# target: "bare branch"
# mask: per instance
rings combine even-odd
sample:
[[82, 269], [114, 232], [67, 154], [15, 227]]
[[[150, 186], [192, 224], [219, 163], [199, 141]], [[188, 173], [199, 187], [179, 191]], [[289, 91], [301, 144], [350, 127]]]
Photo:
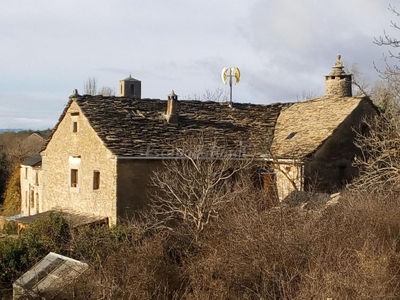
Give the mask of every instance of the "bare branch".
[[200, 134], [190, 140], [184, 141], [176, 147], [182, 158], [164, 161], [163, 168], [154, 172], [152, 178], [152, 185], [157, 188], [152, 197], [152, 207], [155, 213], [163, 217], [166, 222], [173, 220], [180, 220], [192, 226], [196, 232], [201, 232], [206, 224], [208, 224], [214, 219], [218, 217], [221, 210], [234, 200], [234, 195], [242, 190], [237, 185], [240, 176], [250, 167], [252, 159], [243, 160], [227, 153], [220, 156], [212, 156], [212, 149], [216, 145], [207, 145], [204, 140], [204, 136]]
[[97, 83], [97, 79], [94, 77], [89, 77], [84, 83], [84, 94], [92, 95], [93, 96], [97, 95], [110, 96], [115, 96], [115, 91], [114, 89], [110, 87], [104, 86], [99, 89], [98, 90]]
[[358, 168], [360, 173], [358, 177], [352, 183], [349, 188], [370, 193], [373, 192], [381, 192], [382, 195], [389, 195], [400, 190], [400, 123], [399, 114], [395, 115], [390, 111], [378, 116], [364, 120], [364, 128], [368, 128], [368, 131], [361, 132], [357, 132], [355, 145], [360, 149], [360, 153], [355, 159], [354, 166]]
[[89, 77], [84, 83], [84, 94], [93, 95], [97, 95], [97, 79], [94, 77]]

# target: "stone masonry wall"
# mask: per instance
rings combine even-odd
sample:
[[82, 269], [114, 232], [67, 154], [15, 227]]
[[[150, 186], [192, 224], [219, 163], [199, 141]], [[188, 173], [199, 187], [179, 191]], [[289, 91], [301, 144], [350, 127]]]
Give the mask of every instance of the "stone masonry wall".
[[302, 186], [302, 166], [298, 164], [277, 164], [274, 168], [276, 175], [276, 184], [278, 196], [279, 200], [282, 201], [286, 197], [293, 191], [301, 191], [303, 187]]
[[[54, 208], [69, 209], [89, 215], [104, 216], [109, 218], [110, 224], [116, 224], [116, 159], [109, 150], [105, 147], [100, 139], [90, 125], [87, 119], [82, 113], [76, 103], [72, 102], [66, 114], [59, 124], [57, 129], [42, 155], [43, 183], [43, 212]], [[78, 183], [76, 187], [71, 187], [71, 168], [78, 168]], [[93, 190], [93, 171], [100, 171], [100, 184], [99, 189]], [[78, 167], [71, 165], [71, 156], [75, 156], [75, 161], [80, 159], [80, 163]], [[78, 128], [77, 132], [73, 132], [73, 121], [77, 121]], [[79, 113], [79, 115], [71, 115], [71, 113]]]
[[[140, 81], [132, 80], [124, 80], [120, 81], [120, 90], [119, 92], [120, 96], [125, 97], [130, 97], [138, 99], [141, 99], [141, 83]], [[133, 94], [131, 88], [131, 87], [133, 84]]]
[[150, 194], [154, 189], [150, 184], [150, 180], [152, 172], [163, 167], [162, 160], [130, 159], [119, 159], [117, 164], [118, 180], [117, 196], [118, 200], [117, 209], [117, 215], [121, 218], [132, 218], [138, 211], [148, 207]]
[[38, 213], [42, 211], [42, 207], [41, 203], [42, 197], [42, 173], [40, 168], [34, 168], [30, 166], [21, 166], [20, 171], [21, 200], [21, 214], [28, 216]]
[[323, 145], [306, 164], [305, 169], [305, 181], [306, 189], [310, 189], [316, 191], [332, 193], [337, 191], [342, 188], [344, 184], [350, 182], [353, 177], [357, 175], [357, 169], [352, 166], [355, 155], [359, 154], [359, 149], [355, 146], [354, 141], [356, 136], [356, 132], [361, 132], [363, 124], [363, 120], [366, 116], [376, 114], [376, 110], [371, 105], [369, 101], [363, 100], [357, 108], [344, 121], [333, 133]]
[[325, 84], [325, 95], [330, 95], [338, 97], [351, 97], [352, 95], [352, 90], [351, 77], [347, 76], [343, 77], [345, 78], [339, 78], [341, 77], [337, 76], [334, 78], [327, 78]]

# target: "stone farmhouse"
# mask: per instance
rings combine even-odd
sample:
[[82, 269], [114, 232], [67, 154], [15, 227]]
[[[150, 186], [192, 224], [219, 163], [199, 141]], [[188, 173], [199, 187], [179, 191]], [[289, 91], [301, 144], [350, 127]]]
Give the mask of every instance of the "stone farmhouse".
[[41, 149], [45, 145], [46, 141], [45, 137], [41, 134], [37, 132], [33, 132], [28, 136], [20, 141], [17, 148], [24, 149], [24, 155], [31, 155], [22, 162], [20, 170], [21, 201], [21, 215], [31, 215], [39, 213], [39, 201], [42, 197], [42, 192], [41, 165], [42, 159], [39, 153]]
[[42, 174], [41, 170], [42, 160], [41, 156], [39, 155], [32, 156], [25, 159], [21, 165], [20, 172], [21, 198], [21, 214], [26, 216], [33, 215], [39, 213], [39, 201], [42, 197], [42, 180], [41, 176]]
[[[164, 160], [174, 159], [178, 156], [174, 146], [179, 141], [190, 139], [200, 132], [204, 133], [207, 141], [212, 147], [225, 147], [221, 151], [234, 151], [241, 158], [254, 159], [259, 165], [264, 182], [272, 183], [279, 199], [283, 199], [292, 191], [313, 189], [323, 192], [336, 192], [358, 172], [351, 166], [358, 149], [354, 145], [355, 131], [366, 133], [368, 129], [362, 120], [365, 116], [377, 113], [377, 109], [368, 97], [352, 97], [352, 75], [344, 72], [339, 56], [331, 72], [325, 78], [325, 94], [322, 98], [292, 103], [263, 105], [234, 103], [231, 108], [227, 103], [179, 100], [173, 91], [166, 100], [141, 99], [141, 82], [130, 77], [120, 81], [120, 97], [111, 97], [80, 95], [76, 90], [69, 100], [50, 138], [41, 153], [41, 162], [28, 162], [21, 166], [21, 181], [29, 178], [30, 184], [24, 181], [24, 185], [33, 187], [26, 195], [22, 204], [22, 213], [27, 216], [52, 210], [68, 210], [83, 214], [108, 218], [110, 225], [116, 224], [119, 218], [131, 217], [147, 203], [150, 178], [152, 171], [160, 167]], [[24, 175], [32, 171], [39, 176]], [[39, 191], [36, 197], [35, 186]]]

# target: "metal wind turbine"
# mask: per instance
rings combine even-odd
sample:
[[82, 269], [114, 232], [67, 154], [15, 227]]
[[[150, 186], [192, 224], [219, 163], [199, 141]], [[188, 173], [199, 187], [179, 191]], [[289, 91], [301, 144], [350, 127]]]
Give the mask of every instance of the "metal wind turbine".
[[240, 80], [240, 72], [239, 68], [235, 67], [224, 67], [221, 74], [221, 78], [224, 84], [227, 84], [227, 80], [229, 77], [230, 92], [230, 96], [229, 105], [232, 106], [232, 78], [234, 78], [236, 79], [235, 84], [238, 84]]

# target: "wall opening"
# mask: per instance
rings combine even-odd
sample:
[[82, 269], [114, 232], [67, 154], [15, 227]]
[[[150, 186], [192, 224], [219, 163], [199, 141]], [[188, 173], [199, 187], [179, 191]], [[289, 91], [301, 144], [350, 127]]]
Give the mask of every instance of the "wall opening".
[[94, 171], [93, 174], [93, 190], [98, 190], [100, 186], [100, 172], [98, 171]]
[[30, 203], [32, 209], [34, 206], [34, 192], [32, 189], [30, 192]]
[[36, 213], [39, 213], [39, 195], [40, 194], [36, 193]]
[[71, 187], [77, 187], [78, 185], [78, 170], [76, 169], [71, 169], [71, 175], [70, 173], [71, 177], [70, 179], [71, 183]]

